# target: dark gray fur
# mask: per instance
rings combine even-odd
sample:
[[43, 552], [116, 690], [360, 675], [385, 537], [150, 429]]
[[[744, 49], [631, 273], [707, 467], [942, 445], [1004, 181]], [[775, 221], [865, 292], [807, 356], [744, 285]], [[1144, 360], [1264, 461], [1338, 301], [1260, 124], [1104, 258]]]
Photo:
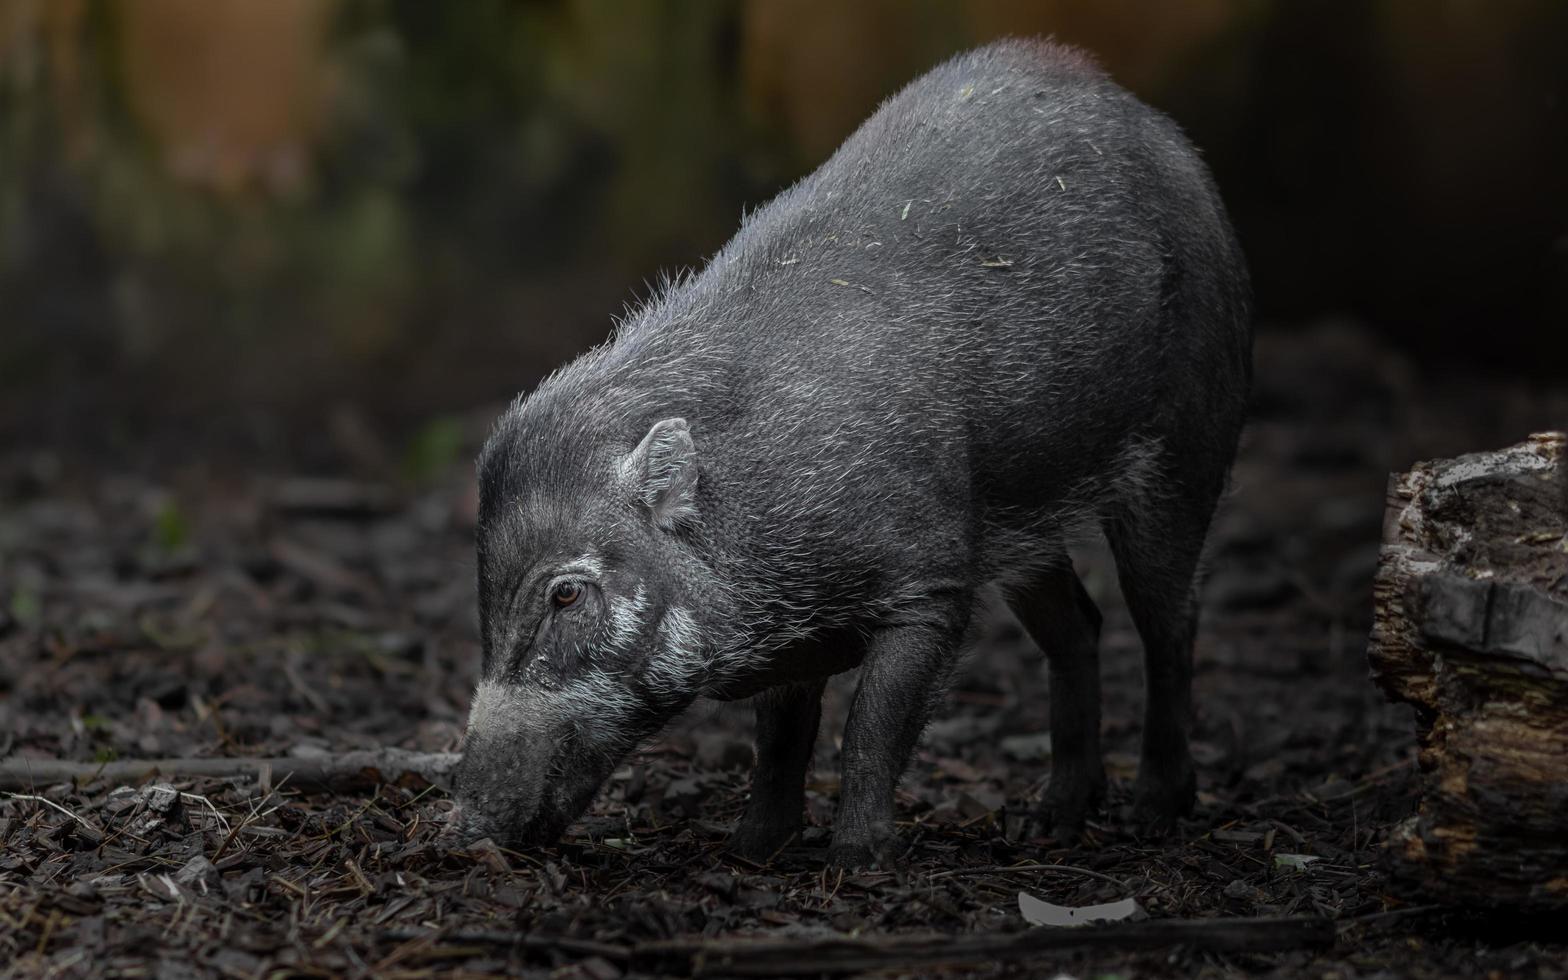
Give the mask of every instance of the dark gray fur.
[[[765, 857], [796, 833], [824, 678], [863, 665], [842, 743], [842, 794], [829, 858], [851, 866], [887, 858], [893, 839], [894, 787], [958, 657], [981, 587], [996, 582], [1049, 659], [1055, 764], [1042, 815], [1049, 826], [1071, 830], [1102, 798], [1096, 645], [1101, 617], [1072, 571], [1063, 542], [1076, 528], [1103, 528], [1146, 651], [1147, 711], [1137, 805], [1143, 819], [1166, 826], [1192, 805], [1195, 784], [1188, 748], [1195, 567], [1241, 431], [1250, 375], [1251, 333], [1245, 265], [1208, 172], [1176, 125], [1117, 86], [1080, 53], [1049, 43], [1007, 40], [947, 61], [887, 101], [820, 169], [758, 210], [702, 271], [673, 283], [619, 326], [611, 342], [570, 364], [504, 413], [480, 458], [479, 582], [485, 665], [458, 785], [462, 832], [514, 843], [549, 840], [585, 809], [617, 761], [697, 697], [756, 698], [758, 733], [753, 795], [733, 843], [742, 854]], [[584, 590], [575, 605], [556, 609], [545, 588], [562, 573]]]

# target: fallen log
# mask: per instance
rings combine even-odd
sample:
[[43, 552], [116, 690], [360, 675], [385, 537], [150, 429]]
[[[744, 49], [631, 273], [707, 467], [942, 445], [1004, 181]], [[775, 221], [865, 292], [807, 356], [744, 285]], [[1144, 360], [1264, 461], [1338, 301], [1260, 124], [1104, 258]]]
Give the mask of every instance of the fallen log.
[[1505, 450], [1419, 464], [1390, 482], [1382, 551], [1374, 587], [1375, 618], [1368, 652], [1373, 677], [1390, 698], [1416, 708], [1422, 782], [1417, 814], [1396, 828], [1391, 853], [1395, 882], [1406, 890], [1449, 905], [1539, 911], [1568, 908], [1568, 451], [1563, 433], [1545, 433]]
[[1067, 950], [1142, 951], [1183, 946], [1202, 951], [1259, 953], [1332, 947], [1337, 934], [1334, 921], [1316, 917], [1271, 917], [1246, 919], [1169, 919], [1121, 922], [1078, 928], [1036, 928], [1020, 932], [964, 935], [896, 934], [869, 936], [795, 936], [785, 939], [716, 938], [644, 942], [627, 946], [496, 930], [388, 931], [383, 938], [399, 941], [427, 938], [442, 945], [507, 948], [566, 957], [594, 955], [641, 972], [696, 976], [775, 977], [906, 970], [933, 964], [972, 964], [1020, 960], [1046, 952]]
[[133, 784], [157, 777], [168, 779], [205, 778], [250, 778], [309, 792], [352, 792], [390, 783], [416, 789], [431, 785], [449, 787], [451, 771], [461, 757], [454, 753], [420, 753], [393, 748], [297, 757], [253, 758], [232, 757], [119, 760], [101, 763], [49, 759], [15, 758], [0, 760], [0, 791], [26, 791], [66, 782], [81, 784], [98, 781], [113, 785]]
[[794, 938], [783, 940], [730, 940], [676, 941], [640, 944], [632, 950], [633, 963], [644, 968], [698, 976], [775, 977], [905, 970], [935, 963], [969, 964], [1020, 960], [1053, 951], [1091, 949], [1117, 952], [1185, 947], [1204, 951], [1257, 953], [1332, 947], [1336, 933], [1333, 921], [1313, 916], [1249, 919], [1144, 920], [1068, 929], [1043, 927], [1015, 933], [987, 933], [963, 936], [931, 935], [858, 937]]

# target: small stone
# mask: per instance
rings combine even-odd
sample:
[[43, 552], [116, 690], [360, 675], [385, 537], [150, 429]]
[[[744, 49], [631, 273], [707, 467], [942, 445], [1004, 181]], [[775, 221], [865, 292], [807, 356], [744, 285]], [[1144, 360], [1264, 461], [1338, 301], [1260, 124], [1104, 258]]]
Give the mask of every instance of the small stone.
[[140, 793], [140, 799], [150, 811], [158, 813], [167, 813], [178, 801], [179, 793], [172, 785], [165, 783], [156, 783], [143, 787]]
[[221, 873], [205, 855], [198, 854], [187, 861], [174, 875], [174, 881], [202, 895], [221, 886]]
[[127, 786], [120, 786], [110, 792], [102, 805], [103, 809], [110, 814], [119, 814], [137, 805], [141, 798], [141, 794], [137, 789]]

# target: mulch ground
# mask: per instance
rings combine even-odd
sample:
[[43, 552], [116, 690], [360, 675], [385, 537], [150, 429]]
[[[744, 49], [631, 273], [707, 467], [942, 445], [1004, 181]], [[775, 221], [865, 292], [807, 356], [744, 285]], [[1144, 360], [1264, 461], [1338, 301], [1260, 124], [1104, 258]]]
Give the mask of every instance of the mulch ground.
[[[1068, 907], [1134, 898], [1153, 919], [1308, 914], [1335, 920], [1333, 949], [1238, 955], [1176, 950], [1043, 954], [1011, 964], [969, 962], [949, 971], [1089, 976], [1568, 976], [1568, 938], [1429, 908], [1402, 898], [1382, 859], [1387, 831], [1413, 809], [1415, 758], [1411, 718], [1370, 685], [1363, 657], [1387, 472], [1419, 458], [1505, 445], [1568, 415], [1568, 394], [1418, 372], [1353, 329], [1326, 327], [1260, 343], [1256, 408], [1229, 499], [1216, 525], [1197, 657], [1199, 808], [1172, 839], [1141, 840], [1124, 829], [1141, 712], [1138, 644], [1103, 553], [1086, 550], [1080, 569], [1107, 617], [1102, 641], [1110, 803], [1072, 848], [1029, 835], [1025, 818], [1049, 771], [1048, 723], [1041, 658], [1010, 619], [996, 614], [927, 736], [899, 794], [907, 857], [895, 871], [843, 875], [822, 867], [837, 788], [837, 735], [852, 677], [832, 686], [802, 840], [762, 868], [726, 858], [721, 847], [746, 795], [750, 714], [739, 706], [704, 705], [622, 766], [591, 813], [550, 851], [452, 850], [439, 838], [450, 803], [439, 789], [390, 785], [339, 797], [298, 793], [284, 781], [188, 779], [121, 787], [100, 779], [0, 796], [0, 973], [7, 975], [451, 975], [525, 971], [603, 978], [651, 968], [627, 952], [658, 939], [1020, 933], [1019, 891]], [[466, 463], [422, 488], [355, 475], [322, 482], [275, 463], [259, 473], [196, 465], [161, 473], [110, 472], [55, 455], [17, 452], [0, 459], [0, 757], [101, 760], [153, 757], [300, 756], [390, 745], [429, 752], [457, 750], [478, 658], [472, 590], [472, 494]]]

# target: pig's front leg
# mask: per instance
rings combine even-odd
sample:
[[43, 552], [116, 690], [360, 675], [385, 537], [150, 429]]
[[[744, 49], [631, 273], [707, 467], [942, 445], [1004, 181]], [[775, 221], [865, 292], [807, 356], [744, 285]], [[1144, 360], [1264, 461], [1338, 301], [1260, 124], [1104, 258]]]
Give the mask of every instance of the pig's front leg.
[[801, 830], [804, 801], [804, 779], [812, 757], [818, 731], [825, 679], [786, 685], [765, 691], [754, 698], [756, 721], [755, 761], [749, 802], [729, 842], [730, 851], [757, 864], [767, 861]]
[[894, 795], [896, 786], [950, 672], [969, 608], [957, 605], [933, 611], [918, 624], [888, 627], [873, 636], [845, 730], [842, 748], [842, 789], [829, 856], [832, 865], [851, 868], [890, 864], [897, 854], [894, 826]]

